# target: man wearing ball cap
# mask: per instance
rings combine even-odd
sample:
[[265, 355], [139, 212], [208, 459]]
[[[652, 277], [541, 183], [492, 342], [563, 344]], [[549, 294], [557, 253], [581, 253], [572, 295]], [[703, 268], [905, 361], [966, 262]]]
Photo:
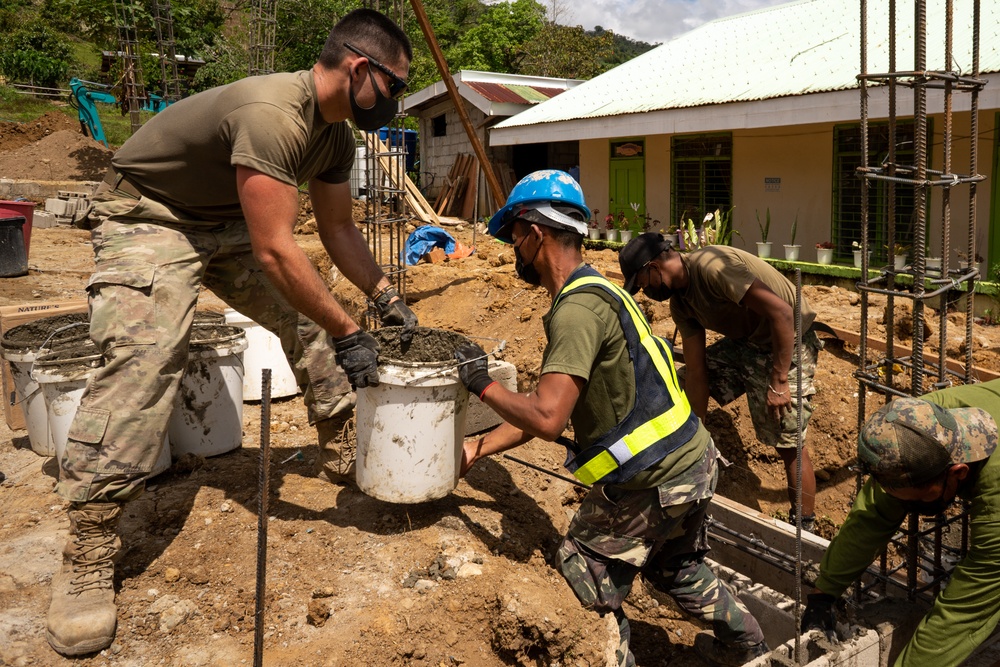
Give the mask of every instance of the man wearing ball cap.
[[831, 640], [836, 640], [834, 604], [839, 596], [852, 584], [884, 548], [909, 512], [932, 516], [943, 512], [957, 497], [969, 502], [970, 550], [952, 573], [947, 587], [941, 592], [894, 663], [898, 667], [959, 665], [994, 630], [1000, 615], [1000, 458], [992, 458], [997, 444], [997, 422], [1000, 418], [1000, 379], [983, 384], [954, 387], [915, 398], [898, 398], [872, 414], [858, 438], [858, 465], [870, 476], [860, 491], [850, 513], [825, 554], [814, 593], [809, 596], [801, 627], [822, 629]]

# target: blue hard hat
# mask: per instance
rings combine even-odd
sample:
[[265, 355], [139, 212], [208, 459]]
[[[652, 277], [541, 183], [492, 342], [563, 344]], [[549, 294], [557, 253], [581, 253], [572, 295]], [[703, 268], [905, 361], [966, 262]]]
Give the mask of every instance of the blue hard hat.
[[[491, 219], [488, 226], [489, 233], [496, 238], [507, 243], [512, 243], [511, 232], [511, 224], [520, 209], [544, 209], [546, 213], [541, 221], [550, 226], [569, 229], [582, 234], [586, 233], [587, 222], [592, 215], [586, 204], [582, 189], [576, 180], [566, 172], [553, 169], [534, 171], [520, 180], [511, 191], [506, 203]], [[579, 222], [572, 216], [553, 215], [550, 211], [563, 208], [576, 212], [584, 216]]]

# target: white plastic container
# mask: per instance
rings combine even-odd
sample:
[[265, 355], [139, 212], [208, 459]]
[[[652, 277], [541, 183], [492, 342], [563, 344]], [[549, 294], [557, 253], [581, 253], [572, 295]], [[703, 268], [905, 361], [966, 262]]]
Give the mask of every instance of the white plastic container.
[[271, 381], [271, 398], [277, 398], [296, 395], [299, 391], [295, 376], [283, 352], [279, 337], [232, 308], [225, 311], [225, 323], [243, 328], [246, 332], [247, 346], [244, 356], [243, 401], [261, 401], [261, 373], [264, 368], [270, 368], [272, 372]]
[[55, 449], [49, 432], [48, 417], [44, 397], [40, 386], [31, 376], [31, 370], [37, 352], [26, 350], [4, 350], [3, 357], [9, 362], [15, 391], [16, 399], [22, 408], [31, 448], [37, 455], [49, 457], [55, 455]]
[[[56, 459], [61, 464], [64, 459], [69, 431], [88, 381], [95, 368], [82, 366], [81, 360], [97, 363], [100, 359], [99, 355], [82, 358], [61, 360], [66, 363], [45, 360], [44, 355], [40, 355], [41, 363], [35, 363], [31, 372], [32, 378], [40, 385], [45, 401], [48, 419], [49, 431]], [[167, 470], [171, 464], [171, 457], [167, 434], [165, 432], [158, 459], [147, 477], [152, 477]]]
[[[405, 365], [383, 364], [379, 366], [379, 386], [357, 390], [357, 431], [356, 480], [361, 491], [375, 498], [392, 503], [417, 503], [444, 497], [456, 487], [459, 479], [469, 393], [461, 382], [452, 362], [446, 366], [436, 363]], [[435, 371], [434, 377], [424, 377]]]
[[247, 347], [247, 336], [240, 327], [223, 327], [229, 333], [207, 340], [197, 340], [198, 327], [194, 328], [188, 356], [188, 364], [180, 385], [174, 409], [168, 424], [169, 441], [174, 458], [190, 453], [206, 457], [222, 454], [242, 447], [243, 384], [244, 380], [243, 354]]

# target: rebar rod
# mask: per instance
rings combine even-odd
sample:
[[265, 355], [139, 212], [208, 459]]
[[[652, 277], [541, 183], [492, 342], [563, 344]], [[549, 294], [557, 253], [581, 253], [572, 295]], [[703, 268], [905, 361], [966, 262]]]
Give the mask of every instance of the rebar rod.
[[796, 465], [796, 520], [795, 559], [795, 605], [794, 609], [795, 637], [795, 658], [798, 665], [804, 664], [801, 645], [802, 565], [802, 499], [803, 491], [802, 468], [803, 447], [802, 382], [802, 277], [801, 268], [795, 268], [795, 297], [794, 310], [795, 332], [796, 400], [796, 446], [797, 450]]
[[260, 430], [260, 440], [258, 518], [255, 610], [254, 617], [254, 667], [261, 667], [263, 663], [263, 646], [265, 599], [266, 595], [266, 568], [269, 484], [270, 422], [271, 375], [271, 369], [265, 367], [262, 371]]

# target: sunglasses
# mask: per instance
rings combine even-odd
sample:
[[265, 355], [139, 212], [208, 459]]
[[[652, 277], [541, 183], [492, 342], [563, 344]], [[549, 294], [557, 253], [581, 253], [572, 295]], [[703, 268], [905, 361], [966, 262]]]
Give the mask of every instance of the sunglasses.
[[344, 42], [344, 45], [347, 49], [367, 59], [370, 65], [378, 69], [389, 77], [389, 97], [395, 100], [399, 100], [407, 90], [408, 86], [407, 82], [396, 74], [389, 68], [371, 56], [349, 43]]

